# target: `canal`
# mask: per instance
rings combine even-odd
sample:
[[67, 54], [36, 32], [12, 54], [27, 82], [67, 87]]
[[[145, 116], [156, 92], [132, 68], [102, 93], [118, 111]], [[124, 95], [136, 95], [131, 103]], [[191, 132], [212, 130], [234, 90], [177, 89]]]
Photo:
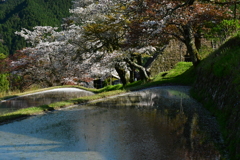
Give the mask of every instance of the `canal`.
[[219, 150], [222, 145], [222, 139], [215, 118], [210, 115], [202, 106], [189, 96], [189, 87], [181, 86], [162, 86], [129, 93], [100, 100], [84, 105], [75, 106], [70, 108], [56, 111], [41, 115], [35, 116], [22, 120], [0, 126], [0, 159], [32, 159], [36, 160], [45, 159], [54, 159], [63, 160], [67, 159], [96, 160], [188, 160], [192, 159], [217, 160], [222, 158]]

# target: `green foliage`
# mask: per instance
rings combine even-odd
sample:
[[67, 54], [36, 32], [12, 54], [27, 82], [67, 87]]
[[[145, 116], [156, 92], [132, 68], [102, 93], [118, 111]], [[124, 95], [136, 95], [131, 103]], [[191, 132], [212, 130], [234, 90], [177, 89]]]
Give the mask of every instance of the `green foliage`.
[[212, 39], [225, 39], [238, 33], [240, 28], [240, 21], [238, 20], [223, 20], [220, 24], [213, 26], [212, 27], [212, 28], [206, 37]]
[[196, 77], [195, 73], [195, 69], [192, 64], [191, 62], [180, 62], [176, 64], [176, 65], [172, 70], [165, 72], [161, 72], [156, 76], [149, 81], [145, 82], [146, 81], [138, 81], [128, 84], [125, 87], [124, 85], [124, 89], [129, 90], [137, 90], [146, 88], [151, 87], [162, 85], [192, 85], [194, 82]]
[[4, 3], [0, 4], [0, 39], [3, 39], [3, 46], [0, 45], [0, 53], [4, 53], [4, 54], [8, 53], [13, 54], [15, 51], [27, 46], [26, 42], [20, 37], [14, 34], [15, 31], [19, 31], [23, 28], [31, 29], [35, 26], [59, 26], [62, 22], [62, 18], [69, 17], [69, 9], [72, 5], [72, 0], [14, 0], [9, 0]]
[[0, 92], [7, 92], [9, 89], [9, 82], [7, 76], [7, 74], [0, 74]]
[[0, 60], [2, 60], [8, 57], [3, 53], [0, 52]]
[[0, 53], [5, 54], [3, 55], [8, 55], [9, 54], [9, 50], [8, 50], [7, 46], [3, 45], [0, 41]]

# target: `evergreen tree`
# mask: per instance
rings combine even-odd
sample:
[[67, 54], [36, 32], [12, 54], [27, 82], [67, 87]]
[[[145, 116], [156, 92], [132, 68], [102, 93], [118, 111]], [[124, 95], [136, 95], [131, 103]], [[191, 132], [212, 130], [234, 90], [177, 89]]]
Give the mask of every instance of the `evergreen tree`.
[[57, 0], [59, 1], [53, 0], [11, 0], [4, 3], [0, 3], [0, 52], [5, 53], [5, 55], [8, 52], [13, 55], [15, 51], [27, 46], [27, 45], [23, 39], [19, 37], [14, 34], [15, 31], [19, 31], [23, 28], [31, 29], [35, 26], [45, 25], [48, 26], [59, 26], [62, 22], [62, 18], [69, 17], [69, 9], [72, 5], [72, 0]]

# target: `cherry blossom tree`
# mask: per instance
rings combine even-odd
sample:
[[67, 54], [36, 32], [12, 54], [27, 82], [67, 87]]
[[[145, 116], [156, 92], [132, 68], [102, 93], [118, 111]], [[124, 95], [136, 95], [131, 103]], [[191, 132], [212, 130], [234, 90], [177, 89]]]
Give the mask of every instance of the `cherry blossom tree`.
[[24, 55], [16, 61], [12, 61], [12, 66], [16, 68], [14, 73], [19, 75], [24, 78], [26, 77], [25, 81], [29, 80], [34, 83], [44, 83], [49, 86], [61, 84], [64, 78], [77, 77], [82, 77], [89, 76], [89, 74], [95, 74], [92, 70], [94, 58], [96, 58], [102, 53], [96, 53], [94, 57], [83, 60], [81, 60], [86, 54], [80, 57], [76, 57], [77, 52], [79, 46], [70, 42], [77, 40], [81, 32], [81, 28], [74, 25], [70, 25], [67, 30], [59, 31], [61, 32], [55, 31], [59, 28], [55, 28], [48, 26], [40, 26], [34, 27], [34, 30], [32, 31], [24, 29], [20, 32], [16, 32], [16, 34], [20, 35], [33, 45], [18, 52]]
[[[108, 59], [108, 62], [104, 64], [110, 64], [114, 66], [124, 84], [128, 82], [128, 78], [126, 76], [127, 72], [133, 73], [134, 69], [132, 68], [136, 68], [141, 71], [143, 79], [149, 79], [146, 68], [142, 66], [141, 57], [140, 55], [146, 55], [150, 56], [155, 50], [156, 49], [149, 44], [138, 46], [129, 45], [129, 40], [130, 32], [129, 32], [132, 16], [136, 13], [133, 13], [130, 9], [133, 1], [121, 0], [123, 1], [99, 1], [99, 3], [94, 5], [96, 9], [89, 9], [90, 6], [92, 7], [92, 5], [85, 7], [86, 8], [81, 7], [71, 11], [75, 15], [70, 18], [83, 25], [85, 42], [91, 42], [92, 46], [87, 49], [91, 49], [86, 51], [86, 48], [81, 47], [80, 55], [87, 51], [94, 51], [100, 51], [105, 52], [104, 59]], [[94, 11], [93, 13], [96, 14], [96, 10], [100, 11], [97, 17], [93, 18], [92, 11]], [[104, 2], [103, 8], [99, 9], [102, 5], [99, 6], [100, 2]], [[81, 16], [86, 14], [91, 16]], [[84, 23], [80, 20], [84, 19]], [[91, 18], [86, 20], [86, 17]], [[84, 17], [80, 19], [79, 17]]]
[[62, 26], [63, 30], [59, 32], [57, 27], [43, 26], [35, 26], [32, 31], [25, 29], [15, 33], [25, 38], [32, 46], [19, 51], [26, 56], [11, 64], [14, 66], [20, 66], [17, 73], [22, 76], [26, 74], [33, 78], [35, 74], [35, 81], [44, 81], [51, 85], [52, 85], [64, 77], [75, 76], [79, 76], [88, 73], [94, 74], [94, 71], [102, 70], [104, 72], [114, 67], [118, 72], [122, 78], [123, 84], [127, 83], [126, 79], [126, 74], [121, 74], [119, 70], [123, 69], [125, 73], [129, 70], [128, 65], [134, 65], [140, 69], [144, 69], [143, 67], [138, 65], [128, 57], [132, 54], [134, 49], [130, 48], [126, 49], [127, 48], [121, 49], [126, 43], [127, 26], [129, 22], [128, 18], [124, 12], [127, 8], [131, 1], [123, 0], [119, 1], [107, 0], [86, 0], [81, 2], [75, 1], [75, 9], [71, 9], [72, 16], [65, 19], [65, 23]]
[[[100, 70], [103, 74], [115, 68], [124, 84], [128, 83], [127, 73], [130, 72], [130, 77], [133, 81], [133, 72], [138, 68], [142, 79], [150, 79], [147, 70], [149, 65], [164, 49], [170, 39], [175, 38], [181, 41], [186, 45], [188, 52], [191, 56], [194, 66], [199, 62], [197, 42], [196, 40], [201, 38], [204, 34], [204, 30], [209, 28], [209, 23], [219, 23], [224, 17], [228, 17], [229, 10], [226, 7], [220, 8], [214, 4], [210, 4], [191, 1], [180, 1], [166, 0], [162, 1], [148, 0], [83, 0], [79, 1], [74, 1], [74, 9], [70, 9], [71, 16], [64, 19], [65, 23], [59, 28], [47, 26], [35, 26], [32, 31], [25, 29], [15, 33], [25, 38], [32, 46], [19, 51], [25, 56], [17, 61], [11, 63], [14, 66], [24, 66], [23, 69], [19, 68], [16, 73], [22, 76], [27, 73], [32, 79], [35, 75], [34, 81], [44, 81], [51, 85], [55, 83], [60, 83], [62, 79], [70, 77], [77, 77], [85, 75], [97, 75]], [[148, 59], [147, 63], [143, 63], [143, 59]]]
[[[166, 41], [164, 40], [174, 38], [179, 40], [185, 44], [188, 52], [190, 54], [192, 62], [196, 67], [200, 60], [198, 50], [200, 46], [201, 39], [204, 35], [204, 31], [212, 27], [210, 24], [218, 24], [224, 19], [231, 18], [231, 11], [226, 7], [222, 7], [218, 5], [209, 3], [184, 1], [175, 1], [169, 0], [162, 1], [146, 0], [144, 1], [138, 1], [138, 3], [134, 4], [135, 9], [138, 14], [136, 14], [137, 18], [139, 19], [137, 24], [143, 24], [138, 26], [141, 28], [140, 32], [143, 36], [143, 34], [148, 35], [148, 37], [160, 37], [159, 41]], [[143, 7], [139, 10], [139, 6]]]

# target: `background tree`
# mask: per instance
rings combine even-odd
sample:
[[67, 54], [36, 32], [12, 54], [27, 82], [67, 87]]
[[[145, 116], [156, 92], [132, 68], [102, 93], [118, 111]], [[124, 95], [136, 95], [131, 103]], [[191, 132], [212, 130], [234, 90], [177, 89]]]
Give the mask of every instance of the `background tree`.
[[7, 56], [2, 53], [0, 53], [0, 93], [2, 92], [6, 92], [10, 89], [9, 88], [8, 73], [6, 71], [6, 67], [7, 63], [6, 58], [7, 60]]
[[4, 3], [0, 3], [0, 39], [3, 46], [7, 47], [6, 51], [10, 53], [10, 54], [14, 54], [15, 51], [27, 46], [27, 45], [23, 38], [17, 37], [14, 33], [15, 31], [19, 31], [23, 28], [32, 29], [32, 27], [42, 25], [55, 26], [59, 26], [62, 22], [62, 18], [69, 16], [69, 9], [72, 5], [72, 0], [57, 0], [59, 1], [51, 0], [9, 0]]

